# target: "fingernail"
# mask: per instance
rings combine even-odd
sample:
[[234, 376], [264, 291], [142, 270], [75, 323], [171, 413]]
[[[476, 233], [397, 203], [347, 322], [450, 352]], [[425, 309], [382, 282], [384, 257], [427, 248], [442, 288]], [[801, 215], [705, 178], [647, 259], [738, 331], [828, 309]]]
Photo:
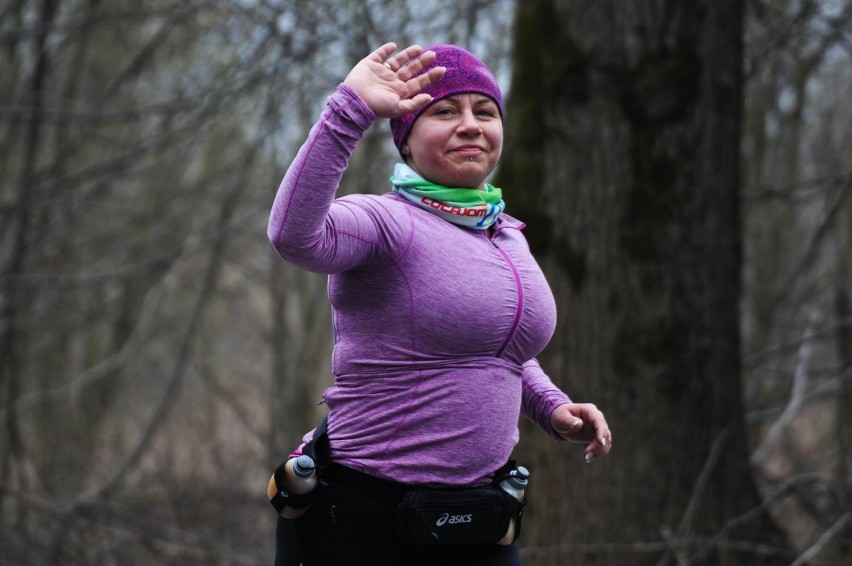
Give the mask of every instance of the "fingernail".
[[595, 458], [594, 454], [590, 452], [591, 453], [586, 453], [585, 458], [585, 462], [588, 464], [592, 463], [595, 459]]
[[582, 420], [581, 420], [578, 419], [573, 422], [572, 426], [576, 427], [582, 425]]
[[607, 446], [607, 438], [605, 437], [604, 436], [601, 440], [601, 444], [605, 447]]

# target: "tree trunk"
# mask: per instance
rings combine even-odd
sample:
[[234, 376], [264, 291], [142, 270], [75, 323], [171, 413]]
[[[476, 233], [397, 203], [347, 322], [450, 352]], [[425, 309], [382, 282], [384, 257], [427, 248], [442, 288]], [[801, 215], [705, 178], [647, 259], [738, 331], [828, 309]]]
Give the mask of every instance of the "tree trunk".
[[[848, 271], [844, 262], [838, 261], [838, 277], [835, 287], [835, 306], [840, 328], [837, 341], [839, 361], [841, 365], [838, 419], [838, 436], [840, 443], [840, 471], [844, 489], [844, 505], [847, 510], [852, 509], [852, 386], [850, 382], [852, 378], [852, 285], [849, 284]], [[847, 524], [838, 540], [839, 552], [848, 556], [852, 550], [852, 524]]]
[[740, 290], [739, 144], [742, 98], [742, 2], [738, 0], [682, 2], [557, 2], [543, 0], [520, 3], [516, 24], [514, 74], [507, 114], [506, 148], [497, 184], [506, 190], [509, 213], [525, 220], [530, 243], [546, 270], [559, 306], [560, 321], [553, 342], [540, 359], [552, 377], [575, 401], [596, 401], [605, 411], [614, 433], [614, 449], [609, 459], [585, 467], [580, 453], [552, 444], [531, 447], [531, 434], [525, 434], [520, 456], [534, 464], [526, 555], [529, 563], [635, 564], [680, 562], [693, 564], [790, 563], [782, 539], [762, 511], [731, 524], [761, 504], [749, 467], [740, 378], [739, 294]]
[[[8, 250], [8, 257], [3, 258], [2, 271], [4, 278], [0, 299], [0, 403], [8, 416], [6, 431], [0, 439], [0, 484], [13, 486], [17, 489], [27, 488], [30, 481], [20, 463], [25, 460], [27, 451], [14, 408], [22, 387], [21, 376], [23, 364], [21, 360], [23, 317], [30, 305], [31, 295], [23, 283], [22, 276], [27, 268], [33, 234], [31, 223], [33, 212], [32, 183], [36, 173], [42, 136], [43, 104], [46, 91], [46, 78], [49, 72], [50, 56], [47, 41], [56, 13], [57, 1], [45, 0], [38, 7], [38, 31], [34, 34], [32, 56], [35, 62], [26, 93], [31, 110], [23, 130], [22, 164], [13, 205], [13, 220], [5, 232], [0, 232], [0, 243]], [[0, 518], [5, 523], [6, 494], [4, 489], [0, 497]], [[7, 232], [10, 243], [6, 244]], [[5, 525], [0, 530], [5, 533]]]

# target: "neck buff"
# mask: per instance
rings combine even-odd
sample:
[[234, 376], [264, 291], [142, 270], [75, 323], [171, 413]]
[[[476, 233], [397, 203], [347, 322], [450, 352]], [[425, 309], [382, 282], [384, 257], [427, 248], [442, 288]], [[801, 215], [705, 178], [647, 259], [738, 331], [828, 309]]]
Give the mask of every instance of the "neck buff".
[[435, 184], [425, 180], [404, 163], [396, 163], [393, 175], [390, 179], [394, 190], [409, 201], [449, 222], [474, 229], [484, 230], [490, 228], [496, 221], [498, 216], [505, 208], [501, 190], [489, 184], [485, 184], [485, 190], [462, 188], [451, 188]]

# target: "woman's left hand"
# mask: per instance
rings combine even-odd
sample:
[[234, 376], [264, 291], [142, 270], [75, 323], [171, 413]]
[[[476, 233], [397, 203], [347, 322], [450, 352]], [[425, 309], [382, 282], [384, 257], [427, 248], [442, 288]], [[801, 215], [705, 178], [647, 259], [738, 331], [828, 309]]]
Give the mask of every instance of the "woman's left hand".
[[593, 403], [566, 403], [557, 407], [551, 415], [551, 424], [555, 432], [565, 439], [570, 441], [588, 443], [585, 452], [585, 459], [588, 464], [605, 456], [610, 452], [612, 444], [612, 436], [604, 415]]

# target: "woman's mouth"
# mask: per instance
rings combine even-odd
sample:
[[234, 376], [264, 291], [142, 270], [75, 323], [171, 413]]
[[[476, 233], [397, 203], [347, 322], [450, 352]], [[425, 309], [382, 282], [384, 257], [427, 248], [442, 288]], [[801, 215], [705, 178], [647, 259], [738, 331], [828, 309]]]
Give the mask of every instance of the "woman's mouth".
[[453, 153], [461, 156], [467, 159], [473, 159], [481, 155], [484, 151], [483, 147], [478, 146], [474, 146], [460, 146], [453, 149]]

